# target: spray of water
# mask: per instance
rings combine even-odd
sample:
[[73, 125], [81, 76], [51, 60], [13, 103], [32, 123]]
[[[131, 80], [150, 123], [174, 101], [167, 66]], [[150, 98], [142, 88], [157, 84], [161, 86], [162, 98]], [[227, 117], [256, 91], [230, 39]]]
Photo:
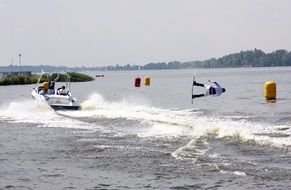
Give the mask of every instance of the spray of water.
[[[103, 97], [96, 93], [94, 94], [86, 101], [82, 105], [85, 109], [79, 112], [70, 113], [70, 116], [75, 117], [96, 117], [113, 119], [116, 118], [120, 118], [136, 120], [147, 123], [150, 127], [142, 131], [138, 130], [138, 136], [172, 136], [176, 137], [183, 136], [191, 136], [194, 140], [185, 146], [192, 146], [195, 144], [195, 140], [204, 136], [215, 135], [219, 138], [229, 138], [244, 142], [253, 142], [258, 144], [269, 145], [277, 147], [286, 147], [291, 146], [291, 130], [290, 126], [276, 126], [257, 123], [246, 121], [245, 119], [239, 120], [238, 119], [232, 120], [231, 117], [222, 119], [215, 116], [211, 117], [207, 116], [203, 116], [202, 112], [198, 110], [175, 110], [163, 109], [151, 106], [150, 104], [144, 102], [142, 99], [139, 103], [138, 98], [124, 99], [117, 102], [112, 102], [106, 101]], [[285, 135], [276, 137], [268, 135], [266, 135], [272, 133], [281, 133]], [[283, 131], [277, 129], [288, 129]], [[134, 102], [130, 101], [134, 99]]]
[[54, 111], [46, 104], [44, 103], [31, 100], [27, 100], [23, 101], [17, 101], [11, 102], [5, 106], [4, 104], [0, 106], [0, 119], [6, 120], [7, 122], [14, 123], [29, 123], [34, 126], [41, 127], [69, 128], [88, 129], [93, 129], [94, 127], [89, 125], [77, 120], [73, 120], [70, 118], [65, 118]]
[[[134, 133], [141, 137], [151, 137], [169, 136], [177, 138], [184, 136], [190, 136], [193, 140], [176, 152], [175, 155], [177, 155], [185, 148], [191, 148], [195, 146], [196, 140], [209, 134], [214, 135], [218, 138], [230, 138], [245, 142], [251, 142], [278, 147], [287, 147], [291, 146], [291, 131], [290, 126], [270, 126], [257, 123], [253, 123], [245, 120], [241, 120], [223, 119], [215, 117], [203, 116], [203, 112], [198, 110], [177, 110], [163, 109], [152, 106], [145, 100], [135, 97], [127, 98], [116, 102], [106, 101], [100, 94], [96, 93], [91, 95], [88, 99], [81, 104], [83, 110], [77, 111], [66, 111], [54, 112], [46, 105], [41, 105], [31, 100], [27, 101], [12, 102], [7, 105], [0, 106], [0, 118], [7, 119], [13, 122], [26, 122], [37, 123], [41, 126], [50, 127], [66, 127], [75, 128], [94, 129], [99, 124], [89, 124], [78, 118], [87, 118], [118, 119], [138, 121], [143, 126], [148, 126], [139, 129], [139, 126], [135, 126], [137, 130], [126, 130], [126, 132]], [[272, 136], [267, 135], [271, 133], [281, 133], [285, 135]], [[277, 130], [282, 128], [286, 130]]]

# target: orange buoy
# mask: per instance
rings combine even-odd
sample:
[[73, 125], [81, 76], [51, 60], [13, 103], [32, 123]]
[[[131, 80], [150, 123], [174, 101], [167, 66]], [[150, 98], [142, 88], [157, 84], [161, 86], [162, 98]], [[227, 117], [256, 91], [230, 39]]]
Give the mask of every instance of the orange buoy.
[[141, 82], [141, 78], [140, 77], [136, 77], [135, 80], [135, 87], [140, 87]]

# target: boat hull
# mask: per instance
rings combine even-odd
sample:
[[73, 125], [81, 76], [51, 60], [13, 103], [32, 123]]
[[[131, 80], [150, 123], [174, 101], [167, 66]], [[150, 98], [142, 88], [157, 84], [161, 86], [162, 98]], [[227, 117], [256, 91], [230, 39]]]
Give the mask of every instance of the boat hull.
[[55, 104], [57, 105], [50, 105], [51, 108], [55, 110], [80, 110], [81, 108], [81, 106], [77, 105], [59, 105]]
[[34, 100], [41, 102], [43, 102], [48, 105], [54, 110], [80, 110], [81, 108], [81, 106], [77, 103], [76, 99], [68, 95], [61, 95], [51, 94], [53, 95], [45, 94], [40, 94], [36, 92], [38, 91], [34, 89], [31, 94]]

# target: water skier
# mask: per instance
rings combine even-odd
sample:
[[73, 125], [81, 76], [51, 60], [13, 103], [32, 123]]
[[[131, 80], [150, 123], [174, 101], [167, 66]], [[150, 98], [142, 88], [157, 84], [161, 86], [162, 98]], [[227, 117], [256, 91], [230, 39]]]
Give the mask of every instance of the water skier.
[[198, 86], [206, 88], [206, 92], [203, 94], [192, 94], [192, 99], [205, 96], [210, 96], [208, 95], [215, 96], [219, 96], [226, 91], [224, 87], [223, 89], [217, 82], [209, 80], [209, 82], [211, 82], [214, 84], [212, 85], [203, 84], [197, 83], [194, 79], [193, 84], [193, 86]]

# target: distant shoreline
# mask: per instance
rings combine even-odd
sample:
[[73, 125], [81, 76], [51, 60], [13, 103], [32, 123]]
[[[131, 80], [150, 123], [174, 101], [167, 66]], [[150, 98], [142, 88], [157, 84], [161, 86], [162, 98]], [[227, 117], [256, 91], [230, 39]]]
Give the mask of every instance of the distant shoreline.
[[[212, 58], [207, 60], [201, 61], [191, 61], [185, 62], [173, 61], [166, 63], [165, 62], [149, 63], [142, 66], [140, 65], [132, 65], [128, 64], [123, 66], [116, 64], [115, 66], [83, 67], [77, 67], [55, 66], [44, 65], [34, 66], [22, 66], [21, 69], [23, 71], [30, 71], [34, 73], [38, 73], [44, 70], [47, 72], [74, 72], [97, 71], [119, 71], [142, 70], [160, 70], [183, 69], [210, 68], [233, 68], [256, 67], [261, 67], [284, 66], [291, 66], [291, 52], [283, 49], [276, 50], [270, 53], [266, 53], [258, 49], [243, 51], [227, 55], [220, 58]], [[4, 72], [19, 71], [20, 69], [18, 65], [10, 65], [6, 66], [0, 66], [0, 72]]]

